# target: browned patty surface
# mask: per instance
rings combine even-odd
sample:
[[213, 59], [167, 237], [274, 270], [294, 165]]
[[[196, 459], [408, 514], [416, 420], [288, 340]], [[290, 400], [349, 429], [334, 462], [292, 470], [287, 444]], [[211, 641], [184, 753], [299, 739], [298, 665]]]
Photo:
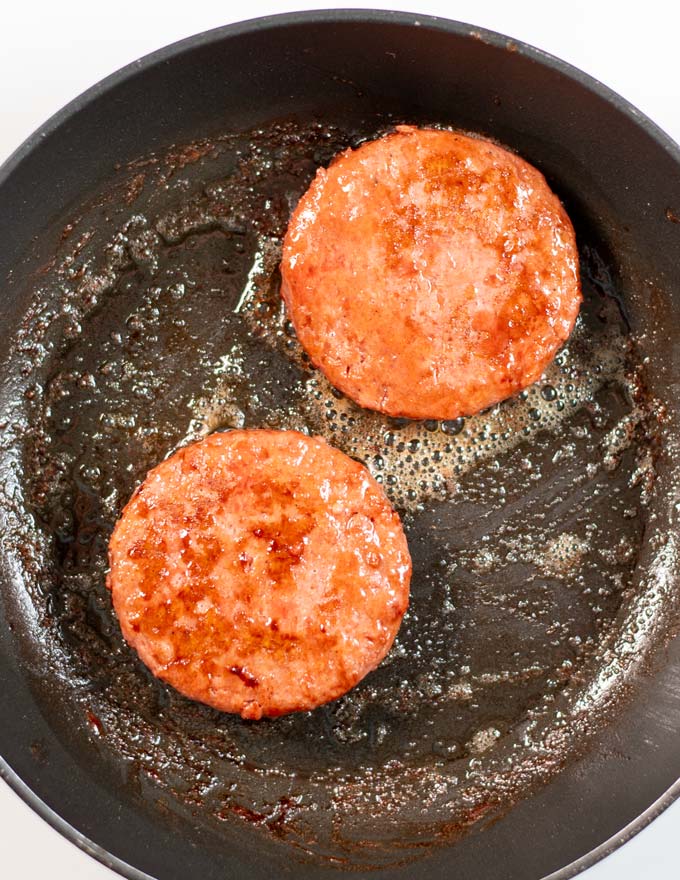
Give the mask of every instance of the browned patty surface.
[[516, 155], [488, 141], [454, 132], [401, 126], [395, 132], [339, 155], [328, 169], [320, 169], [292, 216], [284, 243], [282, 265], [282, 292], [301, 345], [334, 385], [363, 406], [397, 416], [450, 419], [477, 412], [536, 381], [572, 330], [581, 302], [577, 251], [572, 224], [540, 172]]
[[179, 451], [150, 471], [123, 511], [110, 540], [108, 584], [124, 636], [153, 673], [189, 697], [251, 719], [310, 709], [342, 695], [379, 664], [390, 648], [408, 603], [411, 563], [402, 526], [382, 490], [364, 467], [319, 439], [291, 431], [239, 430], [213, 435]]

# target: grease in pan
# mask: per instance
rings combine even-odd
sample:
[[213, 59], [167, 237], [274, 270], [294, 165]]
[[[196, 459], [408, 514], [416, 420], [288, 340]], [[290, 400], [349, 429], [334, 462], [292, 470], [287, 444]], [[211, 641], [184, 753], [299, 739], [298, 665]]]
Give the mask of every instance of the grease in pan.
[[[184, 835], [253, 817], [243, 839], [277, 837], [302, 847], [316, 865], [333, 853], [353, 865], [384, 864], [423, 854], [422, 844], [448, 839], [451, 829], [468, 827], [492, 808], [502, 810], [562, 769], [609, 710], [598, 689], [604, 644], [630, 644], [640, 589], [634, 570], [645, 527], [652, 469], [649, 413], [639, 365], [597, 237], [579, 214], [585, 301], [569, 345], [526, 393], [465, 421], [406, 423], [354, 406], [310, 366], [281, 307], [277, 267], [289, 213], [316, 170], [342, 148], [378, 134], [385, 123], [372, 117], [360, 126], [289, 122], [185, 145], [126, 167], [68, 222], [59, 249], [37, 286], [16, 345], [33, 358], [8, 422], [20, 428], [6, 438], [21, 463], [26, 498], [13, 500], [18, 522], [36, 515], [37, 539], [10, 528], [6, 538], [41, 622], [29, 645], [48, 658], [39, 686], [51, 723], [126, 804], [122, 777], [189, 816]], [[364, 462], [401, 512], [414, 560], [411, 606], [387, 660], [349, 694], [309, 714], [298, 713], [253, 725], [183, 698], [146, 673], [115, 627], [105, 586], [106, 542], [120, 510], [146, 472], [171, 451], [214, 430], [243, 425], [308, 430]], [[447, 849], [446, 859], [465, 859], [464, 846]], [[588, 705], [588, 729], [579, 724], [581, 705]], [[495, 840], [497, 825], [477, 840]], [[97, 743], [91, 750], [83, 740], [89, 731]], [[512, 810], [506, 827], [521, 821]]]

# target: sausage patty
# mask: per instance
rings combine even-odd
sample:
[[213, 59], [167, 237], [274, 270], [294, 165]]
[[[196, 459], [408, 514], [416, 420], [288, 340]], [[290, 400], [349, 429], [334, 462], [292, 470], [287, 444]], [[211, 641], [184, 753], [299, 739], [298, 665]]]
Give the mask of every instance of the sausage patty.
[[401, 523], [379, 485], [363, 466], [321, 440], [292, 431], [241, 430], [214, 434], [179, 451], [150, 471], [123, 511], [110, 540], [108, 583], [124, 637], [154, 674], [189, 697], [250, 719], [311, 709], [345, 693], [380, 663], [390, 648], [408, 603], [411, 562]]
[[313, 361], [337, 387], [361, 405], [395, 416], [451, 419], [479, 411], [536, 381], [571, 331], [581, 302], [576, 243], [572, 224], [540, 172], [519, 157], [490, 142], [453, 132], [401, 126], [393, 133], [340, 154], [327, 170], [321, 168], [294, 212], [283, 244], [282, 292], [299, 340]]

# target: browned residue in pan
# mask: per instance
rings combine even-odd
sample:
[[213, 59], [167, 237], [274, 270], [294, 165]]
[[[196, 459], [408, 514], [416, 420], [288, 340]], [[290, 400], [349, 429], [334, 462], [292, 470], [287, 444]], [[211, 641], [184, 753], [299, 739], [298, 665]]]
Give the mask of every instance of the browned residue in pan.
[[[14, 347], [18, 386], [3, 439], [9, 506], [6, 542], [29, 590], [16, 593], [35, 658], [37, 689], [51, 692], [55, 726], [97, 737], [102, 777], [117, 785], [122, 772], [178, 811], [192, 809], [192, 822], [246, 822], [299, 848], [301, 856], [378, 867], [489, 819], [556, 773], [581, 748], [605, 715], [627, 661], [618, 646], [645, 636], [632, 619], [643, 620], [647, 600], [632, 576], [647, 520], [646, 503], [653, 490], [654, 405], [645, 399], [636, 354], [595, 242], [583, 241], [585, 303], [573, 337], [537, 386], [467, 421], [411, 423], [360, 410], [311, 369], [279, 301], [277, 264], [287, 217], [318, 165], [371, 131], [347, 132], [285, 123], [246, 135], [199, 142], [127, 167], [67, 225], [56, 261], [36, 283], [35, 299]], [[350, 694], [312, 713], [252, 724], [189, 702], [150, 676], [121, 638], [104, 584], [108, 535], [122, 507], [148, 469], [181, 445], [211, 431], [244, 426], [291, 428], [317, 433], [366, 464], [403, 514], [414, 562], [411, 607], [389, 658]]]

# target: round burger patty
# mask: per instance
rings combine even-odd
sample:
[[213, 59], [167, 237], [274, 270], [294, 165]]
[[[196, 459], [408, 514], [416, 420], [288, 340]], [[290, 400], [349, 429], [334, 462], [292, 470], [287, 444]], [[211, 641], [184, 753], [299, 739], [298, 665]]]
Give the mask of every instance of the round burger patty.
[[345, 693], [380, 663], [390, 649], [408, 603], [411, 562], [401, 523], [379, 485], [363, 466], [321, 440], [292, 431], [239, 430], [214, 434], [179, 451], [150, 471], [123, 511], [110, 540], [108, 583], [124, 637], [153, 673], [189, 697], [250, 719], [312, 709]]
[[450, 419], [475, 413], [511, 395], [537, 380], [572, 330], [581, 301], [576, 242], [571, 222], [541, 173], [518, 156], [486, 140], [448, 131], [401, 126], [393, 133], [340, 154], [327, 169], [320, 169], [292, 216], [283, 246], [282, 292], [300, 343], [331, 383], [361, 405], [395, 416]]

